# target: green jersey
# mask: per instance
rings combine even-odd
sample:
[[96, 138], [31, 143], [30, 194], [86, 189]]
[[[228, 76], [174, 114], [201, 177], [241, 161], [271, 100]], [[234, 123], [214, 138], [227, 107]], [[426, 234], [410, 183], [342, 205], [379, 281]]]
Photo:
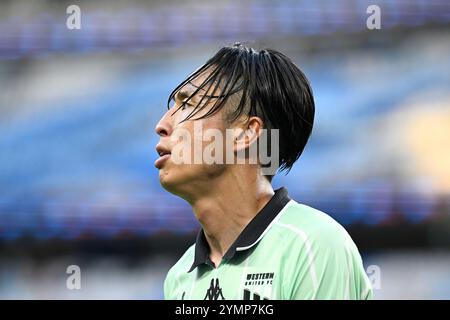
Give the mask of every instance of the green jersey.
[[362, 261], [357, 248], [345, 229], [325, 213], [290, 199], [285, 188], [280, 188], [267, 204], [245, 228], [223, 257], [220, 264], [216, 268], [209, 257], [209, 247], [202, 229], [198, 234], [195, 245], [191, 246], [176, 264], [169, 271], [164, 284], [165, 299], [225, 299], [252, 300], [275, 299], [370, 299], [372, 295], [371, 285], [363, 267]]

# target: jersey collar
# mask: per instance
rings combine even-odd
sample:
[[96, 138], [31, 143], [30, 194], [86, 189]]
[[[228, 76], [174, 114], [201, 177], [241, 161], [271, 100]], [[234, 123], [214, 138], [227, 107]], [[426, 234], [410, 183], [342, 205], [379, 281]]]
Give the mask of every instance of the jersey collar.
[[[229, 260], [235, 255], [237, 251], [244, 251], [250, 249], [258, 243], [269, 229], [272, 223], [277, 216], [287, 204], [291, 200], [289, 196], [286, 188], [281, 188], [276, 191], [272, 198], [250, 222], [244, 229], [223, 257], [223, 259]], [[202, 228], [197, 235], [195, 247], [195, 254], [194, 261], [188, 272], [190, 272], [198, 266], [202, 264], [206, 264], [215, 267], [209, 256], [209, 247]]]

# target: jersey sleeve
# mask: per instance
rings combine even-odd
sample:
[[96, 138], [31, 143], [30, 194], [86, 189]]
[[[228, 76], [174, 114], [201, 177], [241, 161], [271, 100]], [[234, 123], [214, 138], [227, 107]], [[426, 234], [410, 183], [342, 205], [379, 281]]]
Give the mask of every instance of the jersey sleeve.
[[296, 250], [293, 250], [293, 254], [290, 258], [293, 262], [288, 269], [286, 274], [289, 279], [284, 280], [292, 285], [288, 286], [287, 299], [346, 299], [363, 300], [372, 298], [372, 290], [371, 285], [363, 266], [361, 257], [356, 246], [346, 231], [340, 225], [329, 228], [325, 228], [319, 232], [311, 234], [304, 234], [296, 243]]
[[172, 295], [173, 289], [173, 278], [170, 271], [169, 271], [164, 281], [164, 299], [167, 300], [171, 300], [173, 299]]

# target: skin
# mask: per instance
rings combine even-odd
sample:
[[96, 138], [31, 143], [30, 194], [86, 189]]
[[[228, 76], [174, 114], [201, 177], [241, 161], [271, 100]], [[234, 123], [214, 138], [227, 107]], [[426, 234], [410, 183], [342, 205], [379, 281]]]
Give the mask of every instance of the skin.
[[[169, 156], [159, 169], [159, 177], [161, 185], [168, 191], [186, 200], [191, 206], [196, 218], [202, 226], [210, 249], [210, 258], [217, 268], [223, 256], [246, 226], [267, 203], [274, 194], [273, 188], [269, 180], [262, 175], [260, 164], [236, 164], [236, 158], [234, 164], [175, 164]], [[160, 137], [159, 145], [169, 150], [173, 149], [175, 142], [172, 137], [181, 129], [187, 130], [195, 140], [202, 138], [194, 135], [194, 122], [201, 122], [204, 131], [210, 128], [219, 129], [225, 138], [225, 129], [230, 128], [246, 130], [246, 135], [235, 135], [233, 141], [233, 151], [236, 157], [236, 152], [241, 148], [247, 148], [258, 139], [263, 127], [263, 122], [259, 117], [241, 118], [230, 124], [226, 119], [227, 105], [212, 116], [203, 119], [195, 120], [199, 116], [205, 114], [214, 102], [214, 98], [194, 119], [182, 122], [194, 106], [187, 106], [184, 110], [180, 110], [173, 114], [187, 96], [196, 89], [193, 85], [187, 85], [181, 89], [175, 97], [175, 105], [165, 113], [156, 126], [155, 131]], [[197, 94], [190, 102], [195, 106], [200, 99], [203, 92]], [[191, 82], [198, 86], [203, 80], [204, 75], [199, 77]], [[203, 150], [208, 142], [202, 142]], [[192, 146], [191, 155], [195, 150]]]

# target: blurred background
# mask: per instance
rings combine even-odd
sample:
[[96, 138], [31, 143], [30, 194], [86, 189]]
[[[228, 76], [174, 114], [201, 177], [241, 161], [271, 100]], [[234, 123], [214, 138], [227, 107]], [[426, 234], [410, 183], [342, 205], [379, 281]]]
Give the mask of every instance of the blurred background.
[[[380, 270], [374, 293], [376, 299], [450, 299], [450, 2], [443, 0], [330, 1], [320, 0], [258, 1], [254, 0], [226, 1], [76, 1], [13, 0], [0, 2], [0, 299], [159, 299], [163, 297], [162, 286], [166, 272], [194, 240], [199, 227], [187, 203], [162, 190], [153, 164], [157, 155], [154, 148], [158, 140], [153, 128], [165, 110], [168, 95], [175, 86], [221, 47], [239, 41], [258, 47], [271, 47], [289, 55], [311, 80], [317, 108], [313, 134], [305, 152], [289, 174], [276, 176], [274, 187], [285, 186], [297, 201], [323, 210], [345, 226], [359, 247], [367, 270]], [[81, 269], [81, 290], [67, 290], [66, 267], [77, 264]], [[81, 29], [69, 30], [66, 25], [68, 5], [77, 4], [81, 10]], [[369, 30], [366, 24], [368, 5], [378, 5], [381, 10], [381, 29]]]

